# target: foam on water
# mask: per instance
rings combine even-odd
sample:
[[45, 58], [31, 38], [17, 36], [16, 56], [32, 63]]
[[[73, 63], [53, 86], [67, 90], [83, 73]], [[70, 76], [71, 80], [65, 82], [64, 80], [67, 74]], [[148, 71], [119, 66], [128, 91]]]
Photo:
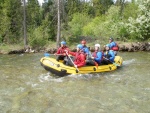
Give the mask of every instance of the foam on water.
[[87, 79], [98, 78], [102, 75], [99, 73], [95, 73], [91, 74], [79, 74], [75, 75], [77, 74], [72, 74], [68, 76], [67, 77], [75, 79], [85, 79], [86, 80]]
[[50, 73], [45, 74], [47, 75], [43, 74], [38, 77], [38, 78], [40, 82], [48, 81], [57, 82], [63, 82], [63, 77], [59, 78], [56, 78], [50, 75]]
[[94, 75], [90, 74], [72, 74], [67, 77], [76, 78], [90, 78]]
[[41, 74], [38, 78], [40, 82], [46, 82], [44, 81], [55, 82], [59, 82], [57, 83], [66, 81], [71, 80], [75, 80], [73, 79], [80, 80], [88, 80], [94, 78], [98, 78], [102, 75], [98, 73], [94, 74], [72, 74], [67, 76], [61, 77], [52, 76], [51, 73], [47, 73], [45, 74]]
[[133, 59], [129, 60], [123, 61], [123, 65], [128, 65], [134, 62], [136, 62], [136, 59]]
[[150, 88], [141, 88], [148, 91], [150, 91]]

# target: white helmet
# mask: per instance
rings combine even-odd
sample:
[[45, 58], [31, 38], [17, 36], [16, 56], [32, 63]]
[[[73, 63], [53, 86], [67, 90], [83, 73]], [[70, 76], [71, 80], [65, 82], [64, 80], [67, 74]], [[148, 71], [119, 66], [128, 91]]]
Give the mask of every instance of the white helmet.
[[95, 47], [99, 47], [100, 49], [100, 44], [95, 44]]

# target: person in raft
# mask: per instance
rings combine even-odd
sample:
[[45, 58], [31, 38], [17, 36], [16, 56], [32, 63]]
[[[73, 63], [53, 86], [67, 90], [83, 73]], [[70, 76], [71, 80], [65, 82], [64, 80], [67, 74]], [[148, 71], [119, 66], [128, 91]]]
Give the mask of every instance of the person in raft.
[[61, 47], [59, 47], [57, 51], [54, 55], [58, 55], [57, 56], [56, 60], [59, 61], [60, 60], [64, 60], [65, 56], [66, 58], [66, 54], [65, 50], [68, 50], [69, 52], [69, 48], [66, 46], [66, 42], [64, 41], [61, 42]]
[[103, 59], [103, 53], [100, 49], [100, 44], [95, 44], [95, 52], [91, 55], [91, 59], [90, 57], [86, 62], [88, 66], [89, 65], [95, 66], [96, 64], [96, 66], [101, 64], [101, 62]]
[[[74, 60], [72, 64], [71, 60], [68, 60], [67, 64], [71, 66], [73, 66], [77, 68], [82, 67], [82, 66], [85, 66], [86, 54], [84, 53], [84, 51], [83, 51], [83, 46], [80, 44], [77, 45], [77, 52], [71, 52], [71, 51], [65, 50], [67, 52], [67, 54], [73, 55], [72, 56], [76, 56], [74, 57]], [[73, 64], [74, 63], [74, 64]]]
[[115, 41], [114, 43], [114, 40], [111, 36], [109, 39], [109, 44], [108, 45], [110, 50], [113, 50], [115, 55], [116, 56], [119, 49], [118, 45]]
[[105, 51], [106, 50], [104, 54], [104, 58], [102, 62], [102, 64], [109, 65], [107, 64], [112, 64], [114, 62], [115, 56], [115, 55], [113, 50], [110, 50], [109, 44], [108, 43], [105, 47]]
[[86, 45], [86, 41], [84, 40], [82, 40], [81, 43], [83, 47], [82, 50], [85, 52], [87, 60], [89, 57], [89, 49]]

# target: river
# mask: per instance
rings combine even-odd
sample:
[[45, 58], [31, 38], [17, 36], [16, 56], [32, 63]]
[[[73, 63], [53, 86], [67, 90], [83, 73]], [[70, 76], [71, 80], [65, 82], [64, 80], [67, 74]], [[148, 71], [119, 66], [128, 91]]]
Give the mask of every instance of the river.
[[45, 70], [40, 64], [40, 58], [43, 57], [43, 53], [30, 54], [8, 55], [0, 55], [0, 113], [150, 113], [150, 64], [150, 52], [120, 52], [119, 55], [122, 56], [124, 61], [122, 67], [116, 70], [111, 72], [107, 72], [96, 74], [75, 75], [71, 75], [64, 77], [58, 77], [53, 75]]

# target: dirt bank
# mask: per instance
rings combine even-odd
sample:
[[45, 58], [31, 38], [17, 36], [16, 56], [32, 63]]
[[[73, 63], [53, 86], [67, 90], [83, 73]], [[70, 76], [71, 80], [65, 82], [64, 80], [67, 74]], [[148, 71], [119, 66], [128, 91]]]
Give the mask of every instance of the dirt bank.
[[150, 42], [141, 42], [143, 43], [137, 42], [131, 42], [133, 43], [129, 43], [119, 44], [119, 51], [126, 51], [130, 52], [143, 51], [150, 51]]

